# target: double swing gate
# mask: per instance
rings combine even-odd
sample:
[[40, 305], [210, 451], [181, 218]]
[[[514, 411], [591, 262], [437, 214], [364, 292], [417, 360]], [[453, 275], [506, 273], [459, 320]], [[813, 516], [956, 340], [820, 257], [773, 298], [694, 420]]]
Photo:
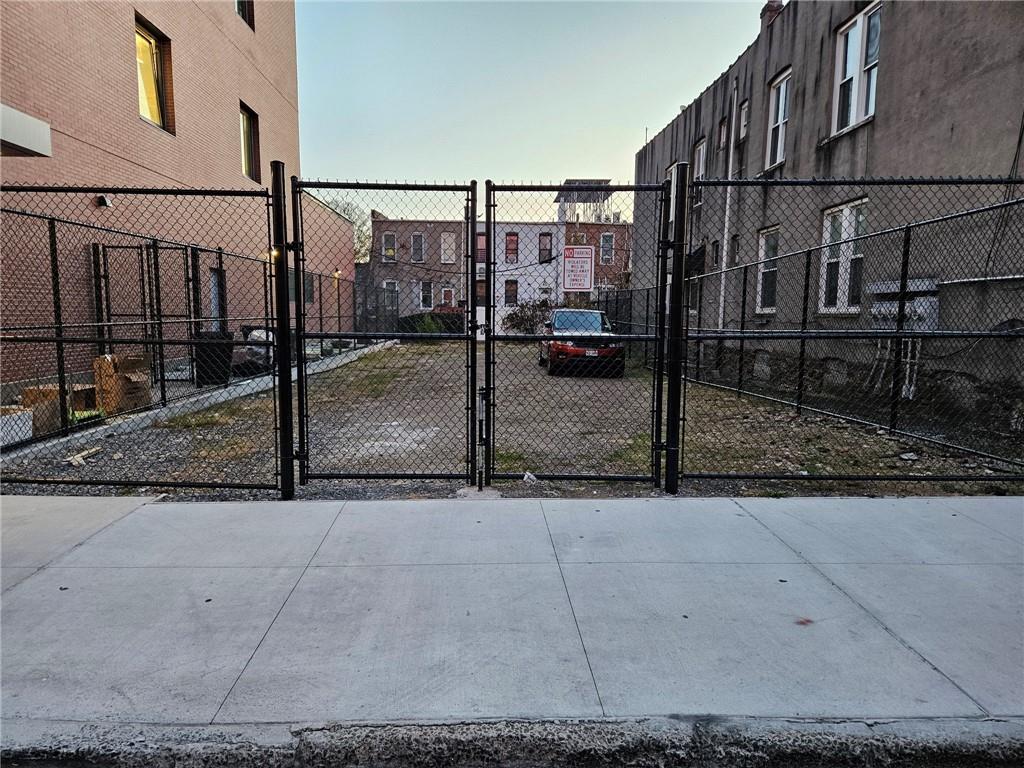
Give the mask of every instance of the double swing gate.
[[283, 164], [274, 162], [271, 189], [256, 191], [7, 187], [2, 191], [3, 482], [227, 488], [296, 493], [296, 486], [335, 480], [439, 480], [482, 486], [507, 480], [635, 481], [677, 493], [681, 484], [718, 480], [1024, 480], [1024, 201], [1019, 180], [691, 180], [683, 163], [661, 184], [614, 185], [597, 180], [551, 185], [365, 183], [285, 179]]

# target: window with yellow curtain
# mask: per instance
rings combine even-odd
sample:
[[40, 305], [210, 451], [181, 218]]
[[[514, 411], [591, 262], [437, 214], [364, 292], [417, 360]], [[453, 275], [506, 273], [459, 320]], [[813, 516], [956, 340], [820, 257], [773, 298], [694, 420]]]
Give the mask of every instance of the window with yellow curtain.
[[139, 112], [141, 116], [160, 126], [164, 125], [160, 86], [160, 51], [158, 41], [143, 28], [136, 26], [136, 45], [139, 100]]

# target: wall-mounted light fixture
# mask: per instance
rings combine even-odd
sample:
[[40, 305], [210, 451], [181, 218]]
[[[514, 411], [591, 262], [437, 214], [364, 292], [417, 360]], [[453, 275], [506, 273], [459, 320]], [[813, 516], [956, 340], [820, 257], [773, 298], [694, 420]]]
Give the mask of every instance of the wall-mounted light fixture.
[[111, 198], [107, 195], [100, 195], [96, 197], [95, 203], [97, 207], [104, 208], [108, 208], [112, 207], [112, 202]]

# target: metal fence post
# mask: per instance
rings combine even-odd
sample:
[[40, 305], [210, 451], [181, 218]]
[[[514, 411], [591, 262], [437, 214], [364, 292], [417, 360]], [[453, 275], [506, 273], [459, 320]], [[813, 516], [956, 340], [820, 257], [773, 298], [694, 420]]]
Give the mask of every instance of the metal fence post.
[[659, 225], [657, 248], [657, 271], [655, 305], [655, 329], [656, 341], [653, 352], [653, 365], [655, 373], [654, 392], [654, 437], [653, 441], [654, 479], [655, 487], [661, 487], [662, 481], [661, 458], [665, 447], [663, 441], [663, 417], [664, 395], [666, 315], [667, 253], [669, 245], [670, 230], [672, 214], [670, 209], [671, 195], [671, 182], [666, 180], [661, 193], [661, 218]]
[[905, 227], [903, 235], [901, 269], [896, 326], [896, 335], [894, 340], [892, 381], [890, 395], [889, 431], [896, 430], [899, 416], [899, 406], [902, 395], [903, 377], [903, 332], [905, 327], [910, 253], [911, 245], [911, 227]]
[[292, 241], [289, 246], [293, 253], [292, 278], [294, 289], [290, 291], [289, 300], [294, 300], [295, 310], [295, 327], [294, 331], [296, 372], [297, 424], [298, 449], [296, 455], [298, 462], [298, 481], [301, 486], [307, 483], [308, 455], [307, 417], [308, 413], [306, 354], [306, 318], [307, 312], [305, 290], [304, 248], [301, 203], [301, 193], [298, 176], [291, 176], [292, 226]]
[[285, 196], [285, 171], [282, 161], [271, 161], [272, 179], [271, 189], [272, 225], [271, 256], [274, 266], [274, 280], [276, 312], [274, 342], [274, 352], [277, 365], [280, 472], [280, 490], [282, 501], [294, 498], [295, 485], [292, 405], [293, 397], [291, 366], [291, 333], [289, 313], [288, 259], [287, 254], [287, 226]]
[[65, 361], [65, 346], [63, 340], [63, 327], [56, 222], [53, 218], [48, 220], [52, 293], [56, 347], [58, 384], [58, 401], [60, 412], [60, 427], [62, 434], [67, 434], [69, 427], [67, 376]]
[[494, 255], [493, 228], [496, 205], [492, 181], [488, 179], [485, 183], [485, 285], [484, 370], [486, 401], [480, 404], [484, 409], [484, 485], [491, 485], [493, 454], [494, 381], [494, 348], [492, 323], [493, 319], [493, 269], [492, 260]]
[[685, 246], [687, 206], [687, 186], [688, 164], [678, 163], [672, 167], [671, 203], [672, 275], [669, 290], [668, 342], [667, 357], [668, 395], [666, 406], [667, 437], [665, 455], [665, 491], [673, 495], [678, 493], [678, 481], [680, 466], [680, 445], [684, 436], [681, 415], [683, 344], [682, 332], [683, 314], [687, 310], [683, 306], [683, 294], [685, 277]]
[[805, 385], [806, 349], [806, 335], [808, 319], [809, 286], [811, 262], [811, 252], [807, 251], [805, 255], [803, 289], [800, 346], [798, 366], [798, 374], [796, 408], [797, 414], [801, 414]]
[[470, 184], [469, 198], [467, 205], [464, 267], [466, 274], [464, 289], [466, 293], [466, 324], [468, 368], [467, 374], [468, 440], [468, 485], [476, 483], [482, 490], [483, 472], [478, 468], [477, 405], [477, 309], [475, 285], [476, 220], [477, 216], [477, 183], [474, 179]]
[[166, 379], [166, 357], [163, 339], [163, 321], [161, 287], [161, 278], [159, 260], [159, 242], [154, 238], [151, 242], [153, 295], [155, 314], [155, 323], [157, 346], [158, 369], [160, 377], [161, 406], [167, 406]]
[[746, 310], [748, 290], [748, 279], [750, 264], [743, 266], [741, 296], [740, 319], [739, 328], [740, 334], [738, 355], [737, 390], [737, 397], [740, 397], [744, 381], [745, 345], [746, 319]]

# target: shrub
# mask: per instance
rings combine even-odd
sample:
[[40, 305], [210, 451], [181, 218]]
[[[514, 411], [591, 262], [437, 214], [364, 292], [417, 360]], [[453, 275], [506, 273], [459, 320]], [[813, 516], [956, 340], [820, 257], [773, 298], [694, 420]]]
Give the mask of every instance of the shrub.
[[552, 310], [557, 308], [558, 304], [545, 299], [521, 303], [506, 315], [503, 322], [504, 330], [511, 333], [538, 334], [543, 330], [543, 325]]

